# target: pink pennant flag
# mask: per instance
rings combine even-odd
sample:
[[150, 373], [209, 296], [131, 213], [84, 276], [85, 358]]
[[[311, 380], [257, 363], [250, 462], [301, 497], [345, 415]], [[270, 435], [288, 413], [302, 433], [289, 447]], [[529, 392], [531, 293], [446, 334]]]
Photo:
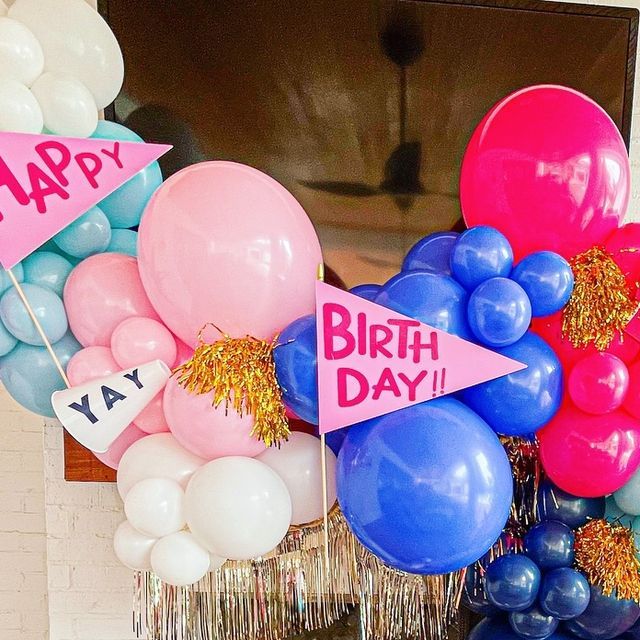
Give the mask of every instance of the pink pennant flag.
[[9, 269], [124, 183], [142, 169], [168, 151], [172, 146], [166, 145], [85, 138], [69, 138], [56, 136], [3, 132], [0, 136], [0, 262], [5, 269]]
[[526, 365], [354, 295], [318, 281], [316, 288], [316, 310], [318, 359], [319, 433], [325, 433], [441, 396], [524, 369]]

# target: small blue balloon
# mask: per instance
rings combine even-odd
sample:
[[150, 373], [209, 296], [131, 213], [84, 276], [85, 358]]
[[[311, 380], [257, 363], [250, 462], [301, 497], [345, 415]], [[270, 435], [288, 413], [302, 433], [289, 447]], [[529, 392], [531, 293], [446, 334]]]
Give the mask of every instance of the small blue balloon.
[[531, 607], [536, 600], [539, 588], [541, 576], [540, 571], [536, 564], [529, 557], [519, 554], [508, 554], [497, 558], [488, 565], [485, 574], [485, 588], [489, 601], [499, 608], [505, 611], [523, 611]]
[[[0, 379], [11, 396], [24, 407], [37, 414], [50, 417], [55, 417], [51, 404], [51, 396], [54, 391], [63, 389], [65, 385], [50, 355], [45, 347], [39, 347], [20, 343], [7, 355], [0, 359]], [[82, 348], [71, 333], [67, 333], [64, 337], [55, 344], [53, 348], [64, 369], [70, 358]]]
[[571, 566], [574, 560], [574, 534], [568, 526], [558, 521], [547, 521], [536, 524], [528, 531], [524, 539], [525, 552], [538, 566], [542, 570], [546, 570]]
[[[4, 269], [0, 268], [0, 295], [9, 288], [13, 286], [8, 274]], [[17, 281], [21, 283], [24, 281], [24, 272], [22, 263], [17, 263], [11, 270]]]
[[463, 232], [454, 246], [451, 253], [451, 268], [454, 278], [470, 292], [485, 280], [495, 277], [508, 277], [511, 271], [513, 260], [513, 253], [510, 245], [506, 237], [494, 228], [486, 226], [479, 226], [467, 230]]
[[349, 292], [360, 297], [367, 300], [372, 301], [376, 298], [382, 287], [376, 284], [363, 284], [352, 287]]
[[568, 567], [561, 567], [545, 574], [542, 580], [539, 592], [539, 600], [542, 610], [560, 620], [569, 620], [582, 614], [586, 609], [590, 600], [590, 589], [586, 578], [579, 572]]
[[351, 426], [338, 456], [337, 475], [338, 500], [350, 528], [362, 544], [385, 563], [400, 570], [420, 574], [442, 574], [465, 567], [484, 555], [499, 537], [509, 513], [512, 493], [512, 481], [509, 463], [497, 437], [477, 415], [460, 402], [446, 397], [418, 404]]
[[53, 240], [62, 251], [77, 258], [85, 258], [94, 254], [104, 252], [111, 239], [111, 227], [109, 221], [99, 207], [92, 208], [53, 237]]
[[346, 437], [348, 431], [348, 427], [345, 428], [339, 429], [326, 433], [325, 438], [326, 445], [331, 449], [337, 457]]
[[460, 234], [456, 232], [450, 231], [448, 232], [439, 232], [428, 235], [417, 242], [409, 251], [404, 259], [402, 266], [402, 271], [424, 270], [445, 275], [452, 275], [450, 264], [451, 254], [453, 247], [459, 238]]
[[532, 313], [534, 317], [546, 316], [555, 313], [564, 307], [570, 298], [574, 284], [574, 277], [570, 265], [563, 257], [556, 253], [548, 251], [542, 251], [528, 255], [515, 267], [511, 276], [526, 292], [531, 302]]
[[467, 568], [465, 575], [464, 586], [461, 601], [469, 610], [480, 615], [487, 616], [494, 616], [500, 614], [500, 610], [489, 601], [485, 591], [484, 580], [477, 569], [476, 565], [472, 565]]
[[118, 141], [143, 142], [145, 141], [135, 132], [123, 125], [109, 120], [99, 120], [96, 128], [90, 137], [96, 139], [102, 139]]
[[605, 497], [590, 498], [578, 497], [564, 491], [545, 479], [540, 485], [537, 498], [537, 513], [538, 519], [543, 521], [556, 520], [563, 523], [573, 530], [585, 525], [589, 520], [602, 518], [605, 513]]
[[59, 254], [47, 251], [36, 251], [23, 261], [25, 282], [50, 289], [55, 292], [58, 296], [62, 297], [65, 283], [73, 267], [71, 263]]
[[623, 487], [616, 491], [613, 495], [616, 503], [620, 510], [629, 515], [636, 516], [640, 515], [640, 470], [637, 470], [631, 477]]
[[374, 302], [410, 317], [457, 336], [470, 340], [472, 335], [467, 322], [466, 312], [468, 297], [466, 292], [456, 281], [449, 277], [424, 271], [408, 271], [399, 273], [388, 281], [377, 296]]
[[285, 328], [280, 335], [277, 346], [274, 350], [274, 359], [278, 383], [281, 389], [285, 405], [304, 421], [317, 425], [319, 421], [318, 416], [317, 368], [316, 323], [314, 315], [308, 315], [296, 320]]
[[475, 336], [482, 344], [492, 347], [502, 347], [510, 345], [516, 342], [525, 334], [529, 327], [531, 319], [531, 306], [527, 295], [520, 285], [508, 278], [496, 277], [482, 282], [471, 294], [468, 305], [468, 318], [469, 324]]
[[519, 640], [519, 636], [515, 634], [506, 620], [501, 617], [499, 618], [487, 618], [479, 622], [471, 631], [467, 637], [467, 640]]
[[128, 229], [118, 229], [114, 228], [111, 232], [111, 240], [105, 251], [108, 252], [119, 253], [135, 257], [137, 257], [137, 246], [138, 232]]
[[519, 341], [512, 345], [496, 350], [496, 352], [527, 365], [527, 368], [463, 390], [463, 399], [473, 409], [482, 416], [497, 433], [510, 436], [531, 434], [548, 422], [559, 409], [562, 397], [562, 367], [553, 350], [537, 335], [527, 332]]
[[514, 611], [509, 614], [509, 622], [513, 630], [519, 637], [531, 640], [543, 640], [551, 636], [558, 627], [559, 621], [555, 618], [542, 611], [538, 605], [534, 605], [525, 611]]
[[[24, 293], [50, 342], [55, 343], [64, 336], [68, 328], [67, 316], [61, 298], [48, 288], [32, 284], [24, 283], [22, 286]], [[28, 344], [39, 346], [44, 344], [16, 290], [13, 288], [6, 291], [0, 300], [0, 319], [7, 330], [19, 340]]]
[[3, 356], [7, 354], [17, 345], [18, 341], [6, 328], [2, 322], [0, 322], [0, 356]]
[[620, 509], [616, 502], [613, 494], [606, 497], [606, 505], [604, 517], [607, 521], [614, 523], [618, 523], [627, 528], [631, 528], [634, 522], [635, 516], [627, 514]]

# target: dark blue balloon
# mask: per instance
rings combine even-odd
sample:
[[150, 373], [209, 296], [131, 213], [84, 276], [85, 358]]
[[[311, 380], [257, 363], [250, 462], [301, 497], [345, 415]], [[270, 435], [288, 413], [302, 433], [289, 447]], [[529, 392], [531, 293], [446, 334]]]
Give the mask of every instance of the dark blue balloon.
[[579, 616], [565, 623], [567, 629], [579, 637], [588, 640], [609, 640], [618, 636], [630, 629], [640, 616], [640, 607], [634, 601], [618, 599], [614, 595], [604, 596], [600, 587], [591, 585], [590, 590], [590, 601], [585, 611]]
[[473, 338], [467, 322], [467, 307], [468, 297], [466, 291], [454, 280], [450, 277], [424, 271], [409, 271], [400, 273], [392, 278], [385, 284], [374, 302], [447, 332], [469, 340]]
[[541, 576], [539, 568], [530, 558], [521, 554], [508, 554], [497, 558], [487, 566], [485, 577], [485, 588], [489, 601], [499, 608], [506, 611], [523, 611], [531, 607], [536, 600], [540, 583]]
[[467, 637], [467, 640], [519, 640], [519, 636], [514, 633], [506, 619], [502, 618], [488, 618], [478, 623], [471, 631]]
[[556, 618], [547, 614], [541, 610], [539, 606], [535, 605], [525, 611], [514, 611], [509, 614], [509, 622], [514, 632], [522, 638], [534, 640], [542, 640], [551, 636], [558, 626], [559, 622]]
[[514, 269], [511, 276], [526, 292], [531, 302], [532, 314], [535, 317], [550, 315], [562, 309], [568, 301], [573, 290], [574, 278], [570, 265], [563, 257], [556, 253], [549, 251], [541, 251], [526, 256]]
[[308, 315], [294, 321], [284, 329], [278, 340], [278, 344], [274, 350], [274, 359], [278, 383], [282, 391], [284, 403], [290, 409], [301, 419], [312, 424], [318, 424], [317, 359], [316, 332], [316, 321], [314, 315]]
[[529, 434], [536, 431], [549, 421], [559, 409], [562, 397], [562, 367], [557, 357], [549, 345], [537, 335], [527, 332], [519, 341], [512, 345], [496, 350], [496, 352], [527, 365], [525, 369], [464, 390], [463, 399], [473, 409], [480, 414], [497, 433], [509, 436]]
[[326, 433], [325, 438], [326, 445], [331, 449], [336, 456], [337, 456], [346, 437], [349, 427], [345, 428], [339, 429]]
[[545, 570], [571, 566], [574, 559], [574, 534], [568, 526], [558, 521], [545, 521], [537, 524], [530, 529], [524, 538], [525, 552], [538, 566], [541, 570]]
[[548, 614], [562, 620], [569, 620], [582, 614], [588, 606], [590, 598], [590, 589], [586, 578], [579, 572], [568, 567], [561, 567], [545, 574], [542, 580], [538, 596], [541, 608]]
[[605, 513], [605, 497], [590, 498], [576, 497], [555, 486], [549, 480], [544, 480], [539, 487], [537, 499], [537, 514], [539, 520], [556, 520], [562, 522], [572, 529], [577, 529], [592, 519], [598, 519], [603, 517]]
[[459, 237], [459, 233], [451, 231], [446, 232], [439, 232], [428, 235], [417, 242], [410, 250], [407, 254], [403, 262], [402, 267], [402, 271], [424, 270], [445, 275], [451, 275], [450, 259], [452, 250]]
[[475, 564], [468, 567], [465, 574], [464, 586], [461, 601], [469, 610], [480, 615], [487, 616], [494, 616], [500, 614], [500, 610], [491, 603], [487, 598], [484, 586], [484, 579], [480, 574]]
[[627, 640], [640, 640], [640, 617], [628, 630], [623, 637]]
[[351, 529], [362, 544], [386, 564], [407, 572], [421, 574], [442, 574], [467, 566], [485, 554], [499, 536], [509, 514], [512, 491], [511, 471], [506, 455], [494, 433], [473, 411], [452, 398], [438, 398], [351, 426], [338, 456], [337, 475], [338, 500]]
[[513, 260], [513, 253], [509, 243], [505, 236], [495, 229], [487, 226], [478, 226], [463, 232], [456, 243], [451, 253], [451, 268], [454, 278], [467, 289], [471, 291], [484, 281], [494, 277], [508, 277], [511, 271]]
[[380, 291], [382, 287], [377, 284], [363, 284], [353, 287], [348, 291], [353, 294], [370, 301], [374, 300]]
[[510, 345], [518, 341], [528, 330], [531, 320], [531, 306], [527, 295], [520, 285], [508, 278], [496, 277], [485, 281], [478, 285], [469, 298], [468, 309], [468, 318], [469, 324], [475, 336], [482, 344], [492, 347], [502, 347]]

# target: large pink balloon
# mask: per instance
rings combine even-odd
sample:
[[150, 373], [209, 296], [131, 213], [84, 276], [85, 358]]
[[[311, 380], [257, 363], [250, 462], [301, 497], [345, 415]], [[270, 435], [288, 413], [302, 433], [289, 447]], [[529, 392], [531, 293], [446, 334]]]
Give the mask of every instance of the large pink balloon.
[[112, 332], [125, 319], [136, 316], [159, 319], [148, 299], [139, 276], [136, 258], [116, 253], [105, 253], [92, 256], [83, 261], [71, 272], [64, 289], [64, 303], [72, 332], [83, 346], [109, 346]]
[[196, 345], [198, 332], [205, 323], [211, 322], [232, 336], [252, 335], [256, 337], [269, 339], [296, 318], [312, 312], [314, 308], [314, 289], [318, 265], [322, 262], [320, 247], [313, 226], [301, 206], [288, 191], [273, 179], [257, 170], [240, 164], [215, 161], [193, 165], [170, 177], [155, 193], [148, 205], [141, 223], [138, 242], [140, 273], [149, 298], [164, 322], [180, 339], [192, 346]]
[[226, 456], [240, 456], [253, 457], [264, 451], [266, 447], [263, 443], [250, 435], [254, 422], [252, 415], [240, 417], [231, 407], [227, 413], [223, 404], [213, 409], [211, 394], [193, 395], [178, 385], [175, 378], [171, 378], [166, 385], [164, 395], [164, 411], [169, 428], [176, 439], [184, 448], [197, 455], [208, 460]]
[[540, 85], [519, 90], [500, 101], [487, 113], [474, 132], [465, 153], [461, 171], [460, 196], [464, 219], [468, 226], [491, 225], [507, 235], [517, 260], [533, 251], [553, 250], [569, 258], [597, 244], [602, 244], [620, 223], [625, 213], [629, 196], [630, 172], [628, 156], [620, 133], [607, 113], [587, 96], [569, 88], [551, 85]]

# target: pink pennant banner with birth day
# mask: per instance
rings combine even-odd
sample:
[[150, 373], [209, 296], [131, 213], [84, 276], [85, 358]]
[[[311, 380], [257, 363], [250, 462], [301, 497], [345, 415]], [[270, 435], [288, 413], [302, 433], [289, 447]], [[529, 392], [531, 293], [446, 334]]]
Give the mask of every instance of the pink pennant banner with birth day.
[[316, 306], [318, 362], [319, 433], [325, 433], [447, 394], [524, 369], [526, 365], [453, 335], [319, 281], [316, 287]]
[[171, 149], [170, 145], [153, 144], [86, 138], [70, 138], [56, 136], [0, 132], [0, 262], [6, 270], [12, 267], [152, 162]]

